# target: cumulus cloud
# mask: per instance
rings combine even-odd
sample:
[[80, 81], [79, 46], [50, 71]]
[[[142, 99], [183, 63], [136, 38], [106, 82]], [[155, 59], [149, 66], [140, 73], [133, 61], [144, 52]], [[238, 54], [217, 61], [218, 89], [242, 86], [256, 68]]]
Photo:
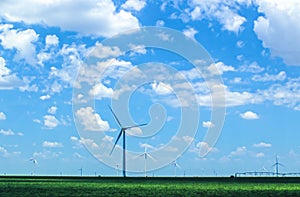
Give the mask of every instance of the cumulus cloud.
[[158, 82], [154, 81], [151, 85], [152, 88], [155, 92], [156, 93], [159, 95], [164, 95], [171, 94], [173, 89], [172, 88], [170, 85], [162, 82]]
[[16, 76], [17, 75], [13, 73], [12, 74], [10, 69], [6, 67], [6, 62], [4, 58], [0, 56], [0, 90], [3, 89], [13, 89], [20, 86], [24, 85], [24, 82]]
[[85, 108], [81, 108], [78, 110], [77, 110], [75, 114], [81, 124], [84, 128], [85, 130], [92, 131], [100, 131], [98, 132], [108, 131], [109, 129], [109, 125], [107, 121], [102, 120], [102, 119], [99, 114], [95, 113], [94, 109], [91, 108], [91, 107], [87, 107]]
[[185, 29], [183, 30], [183, 34], [188, 37], [194, 40], [195, 40], [195, 34], [199, 33], [198, 32], [198, 31], [191, 27], [192, 28]]
[[257, 20], [254, 23], [254, 30], [258, 37], [262, 41], [265, 48], [269, 48], [273, 56], [277, 56], [282, 57], [285, 63], [289, 65], [300, 65], [300, 47], [299, 49], [300, 42], [299, 38], [300, 32], [300, 22], [299, 24], [300, 16], [300, 5], [299, 1], [295, 1], [291, 0], [287, 1], [279, 0], [275, 0], [271, 1], [267, 0], [255, 0], [258, 7], [259, 12], [263, 13], [263, 16], [259, 16]]
[[248, 149], [244, 146], [240, 147], [239, 146], [236, 150], [231, 152], [230, 155], [231, 156], [238, 156], [246, 154], [247, 150]]
[[43, 100], [47, 100], [51, 98], [51, 96], [47, 94], [48, 95], [44, 95], [40, 96], [40, 99]]
[[256, 158], [261, 158], [265, 156], [265, 154], [261, 152], [257, 153], [255, 155]]
[[54, 46], [59, 44], [59, 38], [55, 35], [47, 35], [45, 39], [46, 45], [47, 46], [49, 46], [54, 45]]
[[146, 5], [146, 1], [144, 0], [127, 0], [121, 7], [127, 10], [132, 10], [139, 11], [145, 7]]
[[207, 128], [211, 128], [215, 126], [211, 121], [203, 121], [202, 126]]
[[239, 67], [238, 71], [243, 72], [258, 73], [259, 73], [265, 70], [266, 69], [262, 67], [260, 66], [259, 66], [257, 62], [252, 62], [252, 63], [248, 65], [244, 65], [240, 67]]
[[[26, 1], [20, 0], [16, 0], [13, 5], [9, 2], [3, 1], [0, 2], [0, 18], [3, 18], [8, 21], [15, 22], [23, 22], [29, 24], [43, 24], [49, 26], [59, 27], [63, 30], [79, 32], [81, 34], [87, 34], [108, 37], [127, 30], [134, 29], [139, 27], [139, 20], [129, 12], [122, 9], [121, 10], [117, 10], [112, 0], [104, 0], [100, 1], [96, 0], [76, 1], [63, 0], [57, 1], [40, 1], [30, 0]], [[141, 8], [136, 6], [133, 8]]]
[[3, 147], [0, 146], [0, 152], [1, 156], [7, 157], [9, 154], [7, 150]]
[[275, 84], [271, 85], [268, 89], [260, 91], [259, 93], [267, 100], [271, 101], [275, 105], [281, 105], [285, 106], [298, 110], [300, 109], [300, 78], [290, 78], [292, 79], [288, 79], [286, 83], [282, 84]]
[[270, 143], [260, 142], [261, 143], [253, 144], [253, 147], [260, 148], [267, 148], [272, 146]]
[[56, 106], [52, 106], [48, 109], [48, 113], [51, 114], [56, 114], [56, 112], [58, 108]]
[[197, 143], [195, 147], [191, 149], [191, 152], [195, 152], [195, 153], [199, 154], [200, 157], [201, 152], [218, 152], [218, 149], [214, 147], [211, 147], [207, 142], [201, 141]]
[[113, 93], [114, 92], [112, 88], [110, 88], [106, 87], [103, 83], [99, 83], [97, 84], [90, 90], [89, 94], [93, 96], [97, 99], [101, 100], [103, 98], [111, 98]]
[[16, 58], [22, 60], [20, 59], [24, 59], [28, 64], [32, 65], [36, 64], [36, 48], [34, 44], [38, 39], [39, 35], [32, 29], [21, 30], [19, 29], [13, 29], [13, 25], [10, 25], [6, 24], [4, 25], [0, 25], [0, 42], [4, 49], [16, 49], [17, 53]]
[[42, 144], [43, 147], [54, 148], [58, 148], [63, 147], [63, 144], [58, 142], [56, 142], [44, 141]]
[[0, 112], [0, 120], [5, 120], [6, 118], [6, 116], [4, 112]]
[[11, 130], [12, 129], [6, 130], [1, 129], [0, 132], [1, 135], [8, 136], [13, 136], [18, 135], [19, 136], [23, 136], [24, 134], [20, 132], [17, 132], [17, 133]]
[[270, 81], [284, 81], [286, 78], [287, 77], [285, 71], [282, 71], [280, 72], [276, 75], [271, 75], [267, 73], [266, 73], [263, 75], [254, 75], [252, 78], [253, 81], [265, 82]]
[[197, 0], [193, 0], [189, 2], [191, 10], [192, 11], [188, 14], [192, 20], [200, 20], [204, 18], [211, 20], [212, 19], [216, 19], [222, 26], [224, 30], [231, 31], [237, 33], [242, 30], [242, 25], [246, 22], [246, 18], [238, 14], [239, 6], [242, 5], [249, 5], [249, 2], [243, 1], [224, 1], [220, 0], [208, 1]]
[[248, 112], [241, 113], [240, 115], [243, 119], [250, 120], [259, 119], [259, 116], [255, 113], [251, 111], [246, 111]]
[[51, 115], [46, 115], [42, 118], [44, 118], [44, 126], [45, 126], [50, 129], [52, 129], [58, 126], [59, 122], [56, 118], [55, 116]]
[[[235, 71], [234, 67], [227, 65], [226, 65], [222, 62], [217, 62], [217, 63], [208, 67], [209, 71], [213, 74], [217, 75], [218, 74], [222, 75], [224, 72]], [[217, 70], [214, 69], [216, 68]]]

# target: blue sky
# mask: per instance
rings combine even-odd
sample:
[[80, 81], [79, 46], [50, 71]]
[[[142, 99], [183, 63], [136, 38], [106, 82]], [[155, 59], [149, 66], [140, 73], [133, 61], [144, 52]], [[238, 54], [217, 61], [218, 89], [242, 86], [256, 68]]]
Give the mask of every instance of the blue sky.
[[[201, 176], [206, 175], [227, 175], [244, 171], [274, 171], [272, 165], [277, 154], [279, 161], [285, 165], [279, 171], [290, 172], [299, 172], [300, 154], [299, 134], [300, 86], [299, 67], [300, 3], [296, 1], [239, 0], [235, 1], [221, 0], [208, 1], [194, 0], [187, 1], [173, 0], [168, 1], [118, 0], [93, 0], [73, 2], [65, 0], [31, 1], [18, 1], [11, 3], [4, 1], [0, 4], [0, 174], [52, 174], [79, 175], [82, 167], [84, 175], [113, 175], [120, 174], [116, 168], [121, 168], [120, 152], [121, 140], [118, 144], [116, 152], [111, 157], [104, 153], [111, 148], [120, 129], [106, 105], [111, 105], [122, 123], [126, 125], [150, 122], [150, 126], [129, 130], [127, 136], [128, 158], [128, 168], [139, 173], [128, 172], [132, 175], [143, 175], [144, 158], [133, 156], [142, 154], [145, 148], [156, 157], [152, 160], [148, 158], [147, 168], [155, 175], [174, 175], [174, 165], [170, 164], [176, 159], [181, 168], [176, 170], [177, 175]], [[213, 66], [218, 69], [223, 84], [219, 84], [224, 93], [226, 111], [224, 115], [226, 121], [212, 122], [213, 109], [218, 109], [218, 105], [212, 107], [210, 90], [202, 76], [193, 69], [194, 65], [181, 56], [169, 50], [146, 46], [142, 43], [138, 44], [124, 36], [125, 44], [130, 50], [125, 51], [113, 45], [113, 36], [118, 35], [122, 38], [123, 32], [148, 26], [154, 26], [161, 29], [168, 28], [175, 30], [183, 36], [181, 40], [174, 43], [181, 44], [188, 37], [188, 43], [197, 42], [203, 46], [214, 62]], [[205, 134], [216, 129], [219, 125], [223, 126], [215, 144], [205, 140]], [[179, 137], [177, 132], [183, 116], [192, 122], [186, 125], [185, 132], [190, 133]], [[83, 91], [93, 92], [93, 103], [89, 106], [84, 102], [85, 96]], [[193, 94], [185, 94], [188, 90], [182, 80], [178, 78], [179, 72], [193, 89]], [[179, 142], [167, 147], [164, 157], [158, 153], [171, 140]], [[124, 100], [122, 96], [128, 89], [132, 90], [130, 101]], [[199, 114], [197, 129], [188, 128]], [[190, 145], [182, 155], [180, 141]], [[173, 39], [163, 32], [161, 36], [162, 42]], [[211, 150], [204, 157], [200, 154], [200, 150]], [[35, 158], [39, 164], [34, 164], [29, 158]], [[83, 82], [89, 83], [88, 88], [83, 88]], [[86, 62], [88, 66], [86, 72], [82, 72]], [[93, 56], [100, 63], [95, 66]], [[177, 102], [182, 95], [185, 102]], [[189, 44], [181, 46], [188, 51]], [[201, 59], [206, 56], [199, 53]], [[126, 113], [128, 109], [132, 119]], [[191, 105], [195, 100], [197, 106]], [[183, 110], [190, 112], [187, 116]], [[138, 87], [135, 83], [143, 84]]]

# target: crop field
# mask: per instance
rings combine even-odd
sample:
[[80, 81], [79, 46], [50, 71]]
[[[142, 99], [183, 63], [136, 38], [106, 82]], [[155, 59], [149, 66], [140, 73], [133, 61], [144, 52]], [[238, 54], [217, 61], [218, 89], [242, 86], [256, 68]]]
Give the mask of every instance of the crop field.
[[0, 196], [190, 196], [277, 196], [300, 196], [300, 178], [169, 178], [126, 178], [104, 177], [15, 177], [2, 176], [0, 179]]

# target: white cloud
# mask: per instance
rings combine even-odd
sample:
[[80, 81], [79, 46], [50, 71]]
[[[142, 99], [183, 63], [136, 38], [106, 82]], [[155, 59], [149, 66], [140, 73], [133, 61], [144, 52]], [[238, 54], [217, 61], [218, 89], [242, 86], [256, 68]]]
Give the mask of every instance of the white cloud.
[[42, 144], [43, 147], [54, 148], [58, 148], [63, 147], [62, 143], [56, 142], [44, 141]]
[[129, 45], [130, 49], [131, 51], [132, 49], [132, 53], [129, 55], [131, 56], [135, 54], [146, 54], [147, 52], [146, 47], [143, 45], [135, 45], [130, 43]]
[[6, 120], [6, 116], [4, 112], [0, 112], [0, 120]]
[[195, 153], [199, 154], [200, 157], [201, 152], [211, 152], [213, 153], [218, 152], [218, 149], [214, 147], [211, 147], [207, 142], [201, 141], [197, 143], [195, 147], [190, 149], [191, 152], [195, 152]]
[[140, 129], [142, 128], [136, 127], [126, 130], [126, 134], [133, 136], [139, 136], [143, 134], [142, 130]]
[[249, 4], [247, 3], [249, 2], [241, 1], [236, 2], [234, 1], [224, 1], [220, 0], [208, 1], [197, 0], [193, 0], [188, 4], [190, 4], [190, 8], [192, 8], [192, 10], [189, 14], [192, 20], [201, 20], [205, 18], [210, 20], [215, 19], [222, 25], [224, 30], [231, 31], [237, 33], [242, 30], [242, 25], [246, 22], [246, 18], [238, 14], [239, 5]]
[[145, 143], [139, 143], [139, 145], [142, 149], [143, 148], [155, 149], [152, 145]]
[[259, 116], [255, 113], [251, 111], [246, 111], [248, 112], [241, 113], [240, 116], [244, 119], [250, 120], [259, 119]]
[[144, 0], [127, 0], [121, 7], [127, 10], [132, 10], [139, 11], [145, 7], [146, 5], [146, 1]]
[[58, 108], [55, 106], [51, 106], [48, 110], [49, 115], [50, 114], [54, 114], [52, 115], [56, 114], [56, 112]]
[[269, 143], [261, 142], [257, 144], [253, 144], [253, 147], [260, 148], [267, 148], [273, 146]]
[[93, 139], [84, 138], [80, 138], [79, 143], [91, 148], [98, 148], [98, 146], [94, 141]]
[[241, 72], [246, 72], [255, 73], [259, 73], [265, 70], [262, 66], [261, 68], [257, 63], [258, 62], [253, 62], [249, 65], [244, 65], [238, 68], [240, 69], [237, 69]]
[[20, 79], [15, 75], [17, 74], [12, 74], [10, 69], [6, 67], [6, 62], [4, 58], [0, 56], [0, 90], [10, 89], [14, 89], [15, 87], [19, 87], [23, 85], [25, 85], [24, 84], [21, 79]]
[[254, 30], [258, 37], [263, 42], [263, 46], [270, 49], [273, 56], [277, 56], [282, 57], [285, 63], [289, 65], [300, 65], [300, 47], [299, 49], [300, 43], [299, 37], [300, 33], [300, 22], [299, 24], [300, 16], [300, 2], [291, 0], [287, 1], [281, 0], [275, 0], [271, 1], [267, 0], [255, 0], [258, 7], [259, 12], [263, 13], [264, 16], [259, 16], [257, 20], [254, 23]]
[[222, 75], [224, 72], [235, 71], [234, 67], [226, 65], [222, 62], [218, 62], [214, 64], [209, 66], [208, 69], [211, 73], [211, 74], [218, 75], [218, 74]]
[[16, 29], [12, 29], [14, 25], [0, 25], [0, 42], [4, 49], [16, 49], [17, 53], [16, 58], [19, 59], [24, 59], [28, 64], [32, 65], [36, 64], [36, 49], [34, 44], [38, 39], [39, 35], [32, 29], [22, 30]]
[[16, 134], [11, 130], [5, 130], [1, 129], [0, 131], [0, 135], [1, 134], [5, 136], [11, 136]]
[[198, 31], [191, 27], [192, 28], [185, 29], [183, 30], [183, 34], [188, 37], [194, 40], [195, 40], [195, 34], [199, 33], [198, 32]]
[[40, 96], [40, 99], [43, 100], [47, 100], [51, 98], [51, 96], [47, 94], [48, 95], [44, 95]]
[[239, 146], [236, 150], [231, 152], [230, 155], [231, 156], [238, 156], [246, 154], [247, 150], [248, 149], [244, 146], [240, 147]]
[[102, 43], [97, 42], [94, 47], [91, 48], [89, 56], [100, 58], [102, 59], [112, 57], [117, 57], [121, 55], [122, 55], [122, 51], [117, 47], [103, 46]]
[[160, 20], [156, 21], [156, 26], [161, 27], [162, 27], [166, 24], [165, 23], [163, 20]]
[[158, 82], [158, 84], [155, 80], [151, 85], [152, 89], [154, 90], [156, 94], [161, 95], [166, 95], [171, 94], [173, 89], [172, 88], [169, 84], [166, 84], [162, 82]]
[[114, 92], [112, 88], [110, 88], [106, 87], [103, 83], [99, 83], [94, 86], [93, 87], [90, 91], [89, 94], [95, 97], [96, 99], [101, 100], [103, 98], [111, 98], [113, 93]]
[[33, 154], [33, 158], [37, 158], [50, 159], [59, 157], [62, 153], [63, 152], [54, 152], [47, 150], [40, 152], [34, 152]]
[[11, 130], [12, 129], [6, 130], [1, 129], [0, 132], [1, 135], [8, 136], [16, 136], [14, 135], [23, 136], [24, 134], [20, 132], [18, 132], [16, 133]]
[[42, 118], [44, 118], [44, 124], [47, 128], [52, 129], [58, 126], [59, 122], [56, 118], [55, 116], [51, 115], [46, 115]]
[[47, 46], [49, 46], [54, 45], [54, 46], [59, 44], [59, 38], [55, 35], [47, 35], [45, 39], [46, 45]]
[[261, 152], [258, 153], [254, 156], [257, 158], [261, 158], [265, 156], [265, 154]]
[[267, 82], [268, 81], [284, 81], [286, 78], [287, 77], [285, 71], [282, 71], [280, 72], [276, 75], [270, 75], [267, 73], [266, 73], [263, 75], [254, 75], [252, 78], [253, 81]]
[[297, 110], [300, 104], [300, 78], [290, 78], [286, 83], [282, 84], [275, 84], [271, 85], [268, 89], [258, 92], [267, 100], [272, 101], [274, 105], [283, 105], [294, 109]]
[[42, 1], [30, 0], [26, 1], [20, 0], [16, 0], [13, 4], [1, 1], [0, 4], [0, 18], [3, 18], [8, 21], [15, 22], [23, 22], [29, 24], [44, 24], [48, 26], [52, 26], [59, 27], [63, 30], [79, 32], [79, 33], [84, 34], [94, 35], [108, 37], [118, 33], [137, 28], [139, 28], [139, 20], [129, 12], [122, 9], [121, 10], [117, 10], [112, 0], [103, 0], [99, 1], [97, 0], [75, 1], [64, 0], [56, 1]]
[[7, 150], [3, 147], [0, 146], [0, 152], [2, 156], [7, 157], [9, 154]]
[[85, 108], [81, 108], [78, 110], [77, 110], [75, 114], [78, 119], [80, 123], [84, 128], [85, 130], [92, 131], [100, 131], [98, 132], [108, 131], [109, 129], [109, 125], [107, 121], [103, 121], [100, 116], [99, 114], [95, 113], [95, 112], [91, 107], [87, 107]]
[[238, 41], [237, 41], [236, 45], [238, 48], [242, 48], [244, 46], [244, 42], [240, 40]]
[[202, 126], [207, 128], [211, 128], [215, 126], [211, 121], [203, 121]]

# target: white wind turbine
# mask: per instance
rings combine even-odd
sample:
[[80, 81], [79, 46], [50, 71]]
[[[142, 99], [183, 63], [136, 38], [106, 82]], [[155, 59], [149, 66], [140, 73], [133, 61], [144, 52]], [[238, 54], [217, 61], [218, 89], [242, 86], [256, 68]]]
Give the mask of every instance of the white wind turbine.
[[113, 152], [115, 147], [117, 144], [121, 136], [122, 134], [123, 136], [123, 177], [126, 177], [126, 146], [125, 142], [126, 136], [126, 130], [130, 129], [147, 125], [147, 123], [135, 125], [130, 126], [126, 127], [123, 127], [116, 115], [110, 106], [108, 106], [115, 119], [118, 124], [120, 128], [120, 131], [117, 137], [112, 149], [110, 153], [111, 156]]
[[28, 160], [33, 163], [34, 167], [32, 174], [33, 176], [35, 173], [35, 168], [39, 166], [38, 161], [34, 158], [33, 157]]
[[144, 148], [144, 153], [140, 154], [139, 157], [143, 156], [145, 160], [144, 161], [144, 174], [146, 178], [147, 176], [147, 161], [148, 157], [154, 161], [156, 160], [147, 152], [147, 146], [144, 146], [145, 150]]
[[181, 169], [181, 168], [178, 164], [176, 160], [175, 160], [170, 164], [174, 166], [174, 175], [176, 178], [177, 168]]

